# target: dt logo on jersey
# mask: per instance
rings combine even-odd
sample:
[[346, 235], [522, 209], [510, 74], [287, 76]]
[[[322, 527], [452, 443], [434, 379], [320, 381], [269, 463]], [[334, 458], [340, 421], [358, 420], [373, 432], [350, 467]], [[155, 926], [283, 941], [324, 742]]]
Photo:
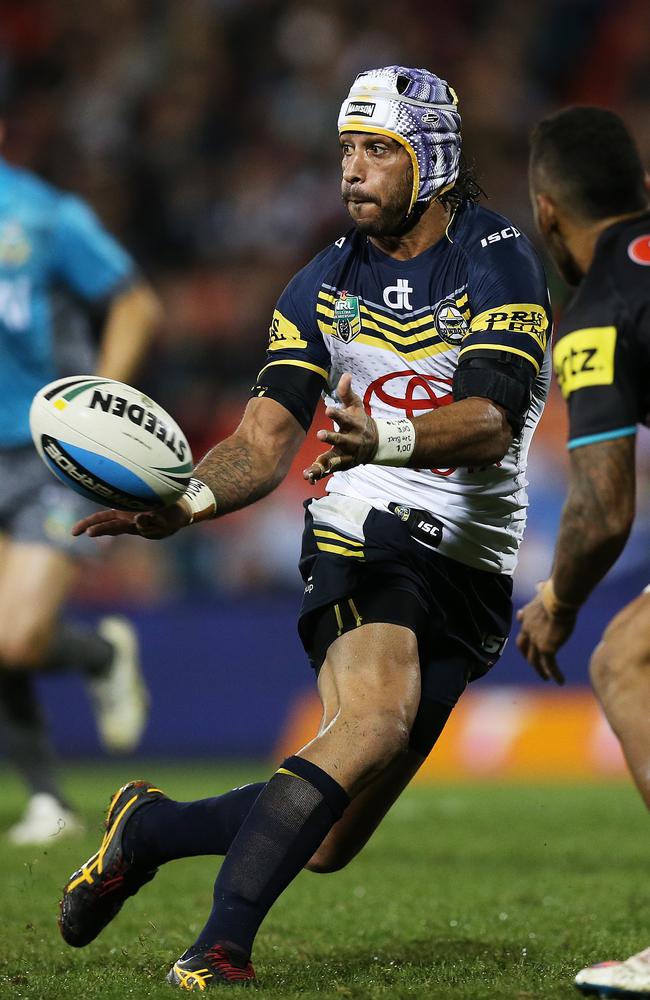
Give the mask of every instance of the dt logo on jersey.
[[344, 343], [348, 343], [356, 337], [361, 331], [359, 296], [350, 295], [347, 291], [343, 290], [334, 304], [334, 315], [333, 319], [334, 335]]

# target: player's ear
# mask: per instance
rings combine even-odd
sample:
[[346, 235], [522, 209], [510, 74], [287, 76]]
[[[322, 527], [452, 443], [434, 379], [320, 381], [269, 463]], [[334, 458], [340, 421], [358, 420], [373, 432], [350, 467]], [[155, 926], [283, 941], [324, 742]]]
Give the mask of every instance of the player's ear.
[[537, 225], [541, 233], [545, 235], [557, 229], [557, 208], [555, 203], [551, 197], [545, 193], [536, 193], [534, 197], [535, 203], [535, 217]]

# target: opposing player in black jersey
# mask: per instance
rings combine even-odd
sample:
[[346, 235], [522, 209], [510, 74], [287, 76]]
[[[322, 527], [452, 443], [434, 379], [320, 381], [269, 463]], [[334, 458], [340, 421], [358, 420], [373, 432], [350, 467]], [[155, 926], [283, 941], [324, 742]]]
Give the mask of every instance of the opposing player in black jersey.
[[116, 793], [107, 817], [107, 833], [99, 852], [72, 876], [63, 894], [60, 925], [66, 942], [87, 945], [163, 862], [192, 854], [227, 854], [215, 884], [213, 911], [197, 939], [171, 970], [169, 981], [190, 990], [254, 978], [250, 956], [257, 929], [276, 898], [304, 866], [317, 873], [339, 870], [359, 851], [426, 758], [468, 681], [484, 674], [497, 660], [510, 628], [512, 575], [526, 517], [525, 468], [528, 445], [542, 411], [550, 376], [549, 309], [544, 272], [528, 240], [506, 219], [477, 205], [477, 185], [460, 170], [460, 115], [451, 87], [426, 70], [388, 67], [360, 74], [341, 109], [342, 194], [355, 226], [294, 277], [280, 297], [271, 324], [267, 358], [239, 428], [204, 457], [181, 504], [146, 516], [101, 511], [76, 527], [92, 535], [130, 533], [158, 539], [203, 518], [224, 515], [269, 493], [284, 477], [324, 392], [333, 417], [362, 397], [372, 435], [360, 467], [341, 463], [328, 482], [328, 496], [308, 502], [301, 566], [305, 587], [299, 630], [316, 674], [323, 706], [322, 725], [312, 741], [284, 762], [266, 784], [250, 785], [202, 802], [176, 803], [145, 782], [131, 783]]
[[[532, 136], [530, 183], [537, 225], [562, 275], [579, 289], [561, 319], [554, 349], [554, 369], [569, 410], [570, 483], [563, 511], [550, 578], [542, 585], [538, 596], [517, 615], [522, 624], [517, 644], [542, 678], [564, 682], [555, 655], [573, 630], [580, 607], [619, 556], [628, 538], [635, 514], [635, 441], [638, 423], [648, 425], [650, 412], [650, 216], [646, 178], [635, 143], [617, 114], [598, 108], [575, 106], [539, 123]], [[592, 657], [590, 671], [594, 689], [621, 744], [640, 793], [650, 809], [650, 593], [645, 592], [613, 618]], [[583, 993], [622, 997], [650, 996], [650, 948], [626, 961], [584, 969], [575, 980]]]

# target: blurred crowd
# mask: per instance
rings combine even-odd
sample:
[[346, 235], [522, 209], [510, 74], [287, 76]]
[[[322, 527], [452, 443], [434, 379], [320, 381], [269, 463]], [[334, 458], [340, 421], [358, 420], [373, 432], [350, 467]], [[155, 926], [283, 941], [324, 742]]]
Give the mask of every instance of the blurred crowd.
[[[0, 92], [9, 95], [5, 156], [86, 197], [111, 229], [131, 251], [164, 300], [165, 329], [140, 383], [183, 424], [197, 457], [235, 425], [263, 357], [273, 303], [292, 274], [349, 226], [340, 200], [336, 116], [352, 79], [362, 69], [395, 63], [428, 67], [449, 80], [459, 94], [466, 152], [493, 207], [531, 235], [533, 229], [527, 193], [527, 136], [536, 118], [566, 103], [598, 103], [621, 111], [650, 160], [650, 4], [643, 0], [456, 0], [453, 4], [428, 0], [111, 0], [2, 0], [0, 7]], [[135, 540], [116, 543], [104, 554], [103, 569], [84, 582], [85, 600], [163, 600], [171, 595], [299, 586], [295, 567], [301, 531], [300, 499], [310, 492], [299, 475], [303, 460], [316, 453], [313, 439], [305, 448], [285, 486], [251, 510], [157, 546]], [[555, 395], [536, 439], [531, 470], [532, 516], [519, 578], [523, 587], [545, 574], [564, 484], [564, 413]], [[566, 293], [549, 266], [549, 279], [556, 309], [560, 310]]]

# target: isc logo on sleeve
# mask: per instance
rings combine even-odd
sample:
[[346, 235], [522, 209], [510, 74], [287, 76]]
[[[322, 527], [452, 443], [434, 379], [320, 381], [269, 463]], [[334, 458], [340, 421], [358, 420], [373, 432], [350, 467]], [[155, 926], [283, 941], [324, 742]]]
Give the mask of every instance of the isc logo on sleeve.
[[617, 331], [613, 325], [608, 327], [586, 328], [571, 332], [558, 341], [553, 352], [554, 370], [564, 397], [567, 398], [578, 389], [590, 386], [609, 385], [614, 382], [614, 359]]

